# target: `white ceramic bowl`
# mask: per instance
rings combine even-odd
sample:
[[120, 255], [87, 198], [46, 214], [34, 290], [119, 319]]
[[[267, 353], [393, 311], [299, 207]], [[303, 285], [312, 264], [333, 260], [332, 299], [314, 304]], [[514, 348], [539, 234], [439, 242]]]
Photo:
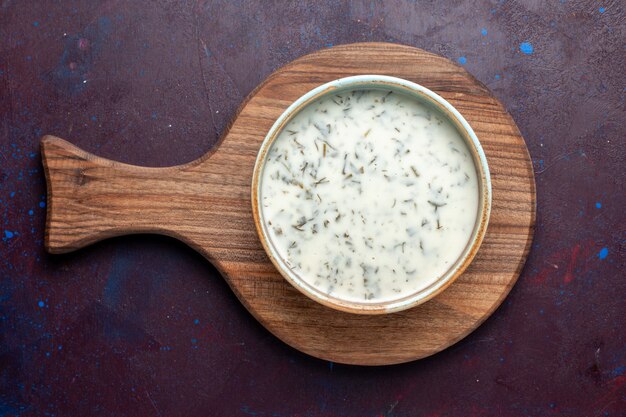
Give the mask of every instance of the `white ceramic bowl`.
[[[380, 314], [396, 312], [416, 306], [436, 296], [454, 282], [464, 271], [473, 260], [481, 244], [486, 232], [491, 209], [491, 182], [487, 161], [477, 136], [462, 115], [448, 102], [440, 96], [425, 87], [403, 79], [379, 75], [360, 75], [335, 80], [320, 86], [310, 91], [292, 103], [277, 120], [266, 136], [259, 151], [254, 169], [252, 184], [252, 205], [255, 224], [262, 244], [270, 259], [284, 278], [305, 295], [322, 304], [342, 311], [360, 314]], [[478, 213], [473, 231], [462, 253], [453, 265], [430, 285], [404, 297], [390, 301], [374, 302], [355, 302], [334, 297], [316, 288], [303, 280], [289, 268], [270, 239], [259, 198], [260, 192], [260, 180], [268, 151], [282, 129], [296, 114], [310, 103], [327, 94], [339, 94], [345, 90], [380, 88], [401, 92], [438, 109], [456, 128], [464, 140], [472, 156], [477, 173], [479, 198]]]

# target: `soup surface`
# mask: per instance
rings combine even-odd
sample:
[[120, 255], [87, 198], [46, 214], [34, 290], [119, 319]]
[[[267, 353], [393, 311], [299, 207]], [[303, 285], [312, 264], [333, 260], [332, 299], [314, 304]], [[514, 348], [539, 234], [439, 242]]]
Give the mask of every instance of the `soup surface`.
[[427, 287], [448, 271], [465, 249], [477, 220], [479, 191], [475, 165], [463, 138], [447, 118], [437, 110], [407, 95], [386, 90], [355, 90], [333, 95], [326, 95], [308, 105], [284, 126], [267, 153], [260, 181], [261, 218], [271, 244], [293, 273], [318, 290], [343, 300], [376, 303], [402, 298]]

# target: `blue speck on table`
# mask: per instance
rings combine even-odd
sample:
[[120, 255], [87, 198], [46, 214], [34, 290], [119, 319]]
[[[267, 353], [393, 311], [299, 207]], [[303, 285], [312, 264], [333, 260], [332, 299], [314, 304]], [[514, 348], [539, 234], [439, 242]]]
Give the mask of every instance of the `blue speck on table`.
[[534, 50], [533, 45], [529, 42], [522, 42], [519, 47], [520, 51], [525, 54], [528, 55], [529, 55], [533, 54]]

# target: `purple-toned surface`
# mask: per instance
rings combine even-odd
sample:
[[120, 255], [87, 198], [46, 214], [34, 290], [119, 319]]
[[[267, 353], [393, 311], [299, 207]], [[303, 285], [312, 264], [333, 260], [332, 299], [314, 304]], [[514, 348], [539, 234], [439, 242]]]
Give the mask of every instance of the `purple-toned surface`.
[[[0, 416], [90, 415], [221, 416], [622, 416], [626, 414], [626, 280], [624, 276], [626, 129], [624, 70], [625, 9], [620, 1], [333, 2], [285, 6], [268, 2], [116, 1], [23, 2], [3, 0], [0, 9]], [[210, 149], [245, 96], [275, 69], [314, 49], [357, 41], [389, 41], [417, 46], [457, 61], [492, 90], [511, 112], [527, 141], [536, 171], [538, 210], [536, 238], [526, 267], [506, 302], [483, 326], [457, 345], [429, 359], [392, 367], [364, 368], [338, 365], [311, 358], [281, 343], [249, 316], [213, 267], [190, 249], [165, 237], [139, 236], [114, 239], [66, 256], [47, 256], [42, 246], [45, 211], [45, 189], [38, 144], [41, 134], [55, 134], [101, 156], [139, 165], [163, 166], [191, 161]]]

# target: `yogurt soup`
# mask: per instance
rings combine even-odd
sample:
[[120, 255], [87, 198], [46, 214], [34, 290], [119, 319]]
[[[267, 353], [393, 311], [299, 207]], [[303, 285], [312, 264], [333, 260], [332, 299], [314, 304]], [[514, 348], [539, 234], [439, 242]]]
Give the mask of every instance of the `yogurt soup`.
[[358, 303], [377, 303], [400, 299], [428, 287], [451, 268], [466, 248], [476, 224], [480, 198], [476, 170], [472, 156], [459, 132], [442, 112], [400, 92], [377, 89], [360, 89], [332, 95], [325, 95], [309, 104], [285, 125], [267, 152], [260, 180], [259, 192], [261, 221], [276, 252], [300, 279], [322, 292], [336, 298]]

